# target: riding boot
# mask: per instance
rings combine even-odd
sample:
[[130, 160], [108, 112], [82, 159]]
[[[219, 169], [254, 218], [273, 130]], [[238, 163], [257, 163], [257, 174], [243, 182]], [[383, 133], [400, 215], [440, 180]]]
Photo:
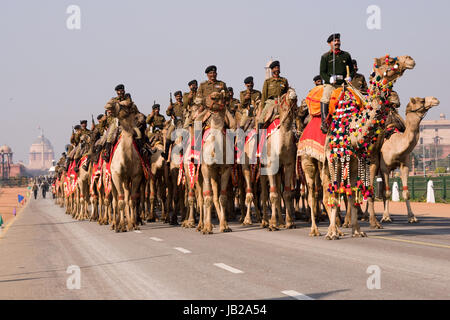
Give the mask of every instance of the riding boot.
[[329, 109], [329, 104], [326, 104], [321, 102], [320, 104], [321, 114], [321, 131], [325, 134], [329, 133], [328, 132], [329, 127], [328, 126], [327, 120]]

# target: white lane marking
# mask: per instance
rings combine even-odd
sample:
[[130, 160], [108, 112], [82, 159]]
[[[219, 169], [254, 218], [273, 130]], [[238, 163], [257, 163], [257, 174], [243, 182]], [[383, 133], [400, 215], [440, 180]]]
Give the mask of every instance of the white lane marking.
[[284, 290], [286, 291], [282, 291], [282, 293], [291, 297], [297, 300], [314, 300], [314, 299], [308, 296], [293, 290]]
[[189, 253], [190, 253], [192, 252], [188, 250], [181, 247], [174, 247], [174, 249], [186, 254]]
[[214, 265], [218, 267], [228, 271], [236, 274], [240, 273], [244, 273], [244, 272], [240, 270], [227, 265], [223, 263], [214, 263]]
[[140, 233], [138, 234], [143, 233], [141, 231], [137, 230], [133, 231], [136, 233]]
[[164, 240], [161, 239], [156, 237], [150, 237], [150, 239], [156, 241], [160, 242]]

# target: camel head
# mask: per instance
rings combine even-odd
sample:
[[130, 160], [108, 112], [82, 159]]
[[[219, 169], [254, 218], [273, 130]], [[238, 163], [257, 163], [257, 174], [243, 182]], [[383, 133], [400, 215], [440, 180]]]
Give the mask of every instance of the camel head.
[[281, 108], [280, 112], [287, 111], [291, 110], [295, 105], [296, 108], [297, 104], [297, 96], [296, 92], [293, 88], [289, 88], [287, 92], [283, 97], [281, 103]]
[[120, 107], [116, 100], [115, 99], [111, 99], [106, 103], [105, 108], [105, 110], [107, 110], [111, 111], [112, 114], [115, 115], [119, 112]]
[[408, 104], [406, 108], [406, 114], [411, 113], [415, 113], [421, 117], [423, 119], [428, 111], [433, 107], [439, 105], [439, 102], [440, 103], [438, 99], [434, 97], [428, 97], [424, 98], [416, 97], [414, 98], [410, 98], [410, 102]]
[[387, 54], [386, 56], [374, 59], [374, 65], [373, 72], [370, 77], [370, 81], [374, 78], [381, 77], [381, 79], [385, 79], [389, 82], [395, 82], [398, 78], [402, 76], [404, 72], [408, 69], [412, 69], [415, 67], [415, 63], [414, 59], [409, 56], [391, 57]]

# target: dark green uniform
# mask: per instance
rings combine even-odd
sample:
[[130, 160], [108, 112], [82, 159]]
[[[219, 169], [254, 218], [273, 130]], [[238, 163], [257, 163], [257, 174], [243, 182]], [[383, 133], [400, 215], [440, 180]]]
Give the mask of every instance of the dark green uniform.
[[[349, 53], [345, 51], [339, 51], [339, 53], [335, 54], [330, 50], [322, 55], [320, 63], [320, 77], [324, 80], [325, 84], [330, 84], [330, 76], [334, 75], [338, 76], [334, 85], [341, 85], [347, 75], [346, 66], [349, 66], [350, 77], [354, 77], [355, 73], [352, 62], [352, 59]], [[334, 62], [333, 56], [336, 58]]]
[[360, 91], [365, 95], [367, 94], [368, 88], [364, 75], [363, 75], [359, 73], [355, 73], [355, 75], [352, 80], [351, 83], [354, 87]]

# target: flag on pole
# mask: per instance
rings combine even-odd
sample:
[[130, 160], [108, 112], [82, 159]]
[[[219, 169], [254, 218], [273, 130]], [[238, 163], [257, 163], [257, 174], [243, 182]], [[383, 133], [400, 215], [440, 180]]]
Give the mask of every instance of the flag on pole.
[[21, 205], [23, 201], [25, 199], [24, 196], [23, 196], [19, 194], [18, 195], [18, 201]]

